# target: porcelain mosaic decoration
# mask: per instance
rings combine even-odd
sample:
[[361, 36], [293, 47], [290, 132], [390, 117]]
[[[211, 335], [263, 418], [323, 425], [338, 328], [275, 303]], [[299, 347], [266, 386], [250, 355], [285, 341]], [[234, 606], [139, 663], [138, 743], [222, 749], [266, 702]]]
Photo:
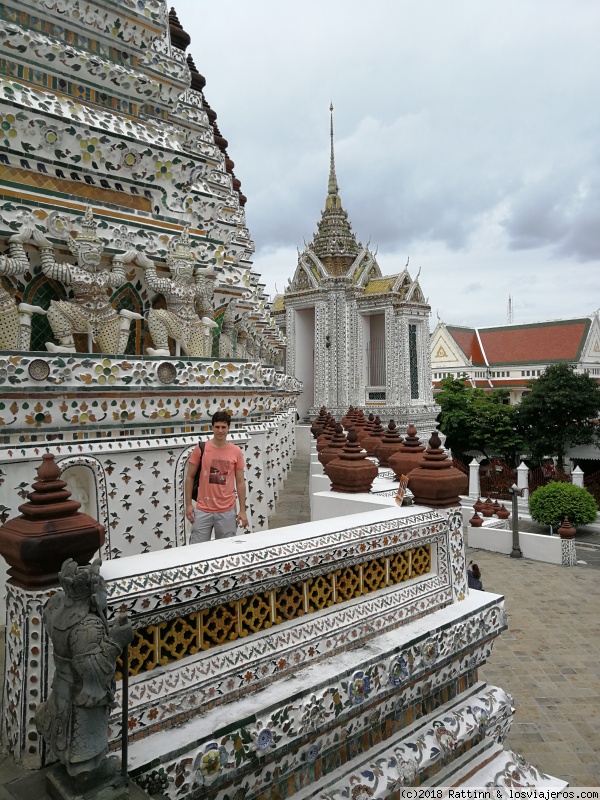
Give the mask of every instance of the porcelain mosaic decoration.
[[394, 417], [403, 429], [411, 422], [420, 430], [433, 430], [438, 410], [432, 396], [428, 322], [430, 308], [419, 283], [419, 274], [411, 278], [407, 265], [401, 273], [383, 277], [374, 252], [358, 241], [341, 202], [334, 161], [333, 110], [331, 106], [331, 147], [328, 191], [316, 234], [298, 256], [298, 262], [283, 294], [275, 299], [273, 309], [277, 324], [287, 337], [286, 362], [288, 372], [300, 376], [313, 391], [300, 399], [301, 414], [313, 418], [322, 404], [339, 419], [351, 404], [359, 407], [372, 406], [381, 417]]
[[[349, 402], [382, 406], [401, 422], [429, 431], [437, 412], [431, 396], [427, 299], [407, 268], [392, 278], [382, 277], [374, 254], [355, 240], [340, 201], [332, 154], [327, 204], [316, 238], [302, 253], [284, 302], [271, 303], [251, 262], [254, 247], [246, 221], [240, 181], [188, 48], [189, 38], [163, 0], [24, 0], [0, 5], [0, 518], [13, 518], [29, 492], [42, 455], [52, 452], [73, 499], [106, 527], [102, 569], [108, 584], [110, 618], [126, 609], [137, 632], [130, 653], [128, 698], [119, 679], [110, 725], [111, 747], [117, 751], [122, 733], [129, 738], [130, 770], [141, 788], [177, 800], [263, 800], [266, 787], [283, 800], [321, 781], [323, 798], [383, 797], [390, 787], [442, 780], [449, 770], [464, 776], [479, 757], [490, 766], [487, 780], [542, 783], [547, 779], [501, 746], [513, 716], [511, 699], [477, 678], [506, 622], [503, 598], [467, 589], [461, 513], [419, 507], [382, 509], [351, 523], [328, 520], [269, 533], [268, 524], [295, 454], [296, 401], [303, 388], [295, 369], [302, 362], [302, 313], [314, 308], [315, 396], [345, 412]], [[10, 579], [6, 586], [6, 647], [1, 735], [13, 760], [35, 770], [52, 760], [35, 728], [35, 708], [47, 698], [53, 668], [41, 611], [54, 589], [27, 589]], [[210, 438], [210, 416], [219, 409], [231, 413], [230, 438], [243, 449], [252, 535], [187, 547], [183, 491], [187, 459], [198, 440]], [[371, 335], [385, 338], [386, 380], [365, 386], [359, 360]], [[220, 33], [201, 30], [194, 44], [202, 54], [202, 37]], [[120, 704], [127, 703], [127, 723], [123, 732]]]

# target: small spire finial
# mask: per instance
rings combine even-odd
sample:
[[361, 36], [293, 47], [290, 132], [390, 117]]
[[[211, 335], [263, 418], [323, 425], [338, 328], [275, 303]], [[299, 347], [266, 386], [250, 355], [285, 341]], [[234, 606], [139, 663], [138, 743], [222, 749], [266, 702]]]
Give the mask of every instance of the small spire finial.
[[338, 194], [339, 190], [335, 171], [334, 152], [334, 142], [333, 119], [333, 104], [331, 101], [330, 106], [330, 170], [328, 186], [328, 194]]

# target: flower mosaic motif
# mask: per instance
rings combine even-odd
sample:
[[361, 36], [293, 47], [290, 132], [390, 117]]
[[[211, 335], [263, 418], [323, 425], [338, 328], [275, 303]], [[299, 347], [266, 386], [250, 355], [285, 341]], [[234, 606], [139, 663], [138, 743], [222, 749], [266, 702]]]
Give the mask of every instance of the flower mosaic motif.
[[411, 759], [406, 759], [399, 757], [397, 765], [398, 780], [403, 785], [411, 785], [415, 780], [419, 771], [419, 765], [416, 759], [409, 758]]
[[210, 742], [205, 746], [204, 751], [197, 756], [194, 767], [197, 783], [201, 786], [207, 785], [215, 780], [228, 763], [228, 753], [225, 747], [219, 746], [217, 742]]
[[435, 640], [429, 640], [423, 644], [422, 650], [423, 660], [425, 664], [430, 664], [435, 661], [439, 653], [439, 643]]
[[489, 725], [490, 719], [488, 711], [485, 709], [474, 705], [473, 710], [473, 715], [476, 721], [477, 725], [478, 732], [482, 735], [486, 733]]
[[348, 694], [350, 699], [353, 704], [359, 704], [365, 701], [371, 691], [371, 681], [369, 676], [362, 671], [358, 671], [354, 675], [348, 686]]
[[512, 758], [509, 759], [502, 769], [495, 775], [493, 779], [486, 784], [486, 788], [534, 788], [540, 785], [541, 781], [545, 781], [549, 780], [549, 776], [528, 763], [523, 757], [515, 753], [511, 753]]
[[304, 707], [302, 715], [300, 732], [303, 733], [309, 731], [318, 731], [325, 723], [330, 713], [325, 708], [325, 701], [324, 697], [319, 697], [312, 695], [307, 703]]
[[410, 674], [408, 662], [404, 656], [401, 656], [392, 661], [389, 671], [389, 681], [395, 686], [402, 684], [406, 681]]
[[313, 744], [306, 753], [305, 757], [307, 764], [313, 764], [317, 760], [320, 755], [321, 750], [321, 746], [318, 744]]
[[280, 738], [273, 732], [273, 722], [271, 719], [265, 726], [259, 719], [255, 728], [250, 731], [250, 743], [249, 747], [250, 751], [261, 757], [266, 755], [271, 751], [275, 749], [277, 745], [276, 740]]

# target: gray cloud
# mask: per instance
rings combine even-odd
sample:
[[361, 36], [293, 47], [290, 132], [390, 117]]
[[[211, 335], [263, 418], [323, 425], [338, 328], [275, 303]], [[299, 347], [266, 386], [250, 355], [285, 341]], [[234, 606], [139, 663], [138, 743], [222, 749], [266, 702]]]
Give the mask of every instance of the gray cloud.
[[[231, 0], [224, 15], [220, 6], [181, 0], [176, 7], [181, 21], [192, 36], [191, 54], [207, 79], [206, 96], [217, 113], [248, 202], [247, 220], [258, 249], [253, 262], [270, 290], [281, 289], [296, 266], [296, 249], [313, 236], [325, 199], [329, 158], [329, 101], [335, 104], [336, 166], [342, 199], [359, 240], [379, 247], [379, 263], [389, 272], [402, 269], [409, 254], [413, 265], [422, 265], [421, 282], [425, 293], [447, 321], [468, 324], [495, 324], [505, 321], [508, 292], [513, 292], [516, 322], [579, 315], [600, 306], [598, 270], [589, 264], [600, 261], [600, 130], [596, 99], [600, 94], [600, 5], [592, 0], [543, 0], [508, 0], [495, 5], [466, 0], [446, 4], [430, 0], [336, 0], [283, 3], [278, 0]], [[569, 277], [569, 296], [557, 288]]]

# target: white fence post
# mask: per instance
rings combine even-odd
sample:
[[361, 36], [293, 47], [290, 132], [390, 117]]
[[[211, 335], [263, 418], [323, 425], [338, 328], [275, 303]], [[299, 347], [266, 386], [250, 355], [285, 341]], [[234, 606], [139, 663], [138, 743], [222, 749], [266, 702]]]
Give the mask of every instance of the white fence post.
[[573, 469], [571, 474], [571, 478], [573, 485], [583, 488], [584, 486], [584, 474], [580, 467], [578, 466]]
[[524, 500], [528, 500], [529, 496], [528, 476], [529, 470], [527, 465], [522, 461], [517, 469], [517, 484], [518, 488], [522, 490], [521, 496]]
[[479, 464], [475, 458], [469, 463], [469, 498], [478, 498], [480, 494]]

